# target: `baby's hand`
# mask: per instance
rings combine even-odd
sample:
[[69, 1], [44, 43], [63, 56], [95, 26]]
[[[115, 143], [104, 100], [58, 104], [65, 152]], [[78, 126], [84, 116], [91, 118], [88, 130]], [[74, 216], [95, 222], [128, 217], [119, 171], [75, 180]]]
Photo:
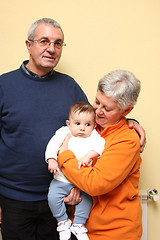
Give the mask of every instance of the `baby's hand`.
[[96, 152], [92, 150], [90, 151], [78, 161], [78, 169], [82, 168], [80, 167], [83, 166], [88, 166], [92, 164], [92, 159], [99, 156], [100, 155]]
[[80, 167], [83, 166], [89, 166], [92, 161], [92, 159], [88, 159], [87, 156], [85, 156], [81, 158], [78, 162], [78, 169], [82, 168]]
[[59, 174], [60, 175], [61, 175], [60, 168], [59, 170], [58, 164], [56, 160], [57, 159], [51, 158], [49, 159], [48, 160], [48, 170], [55, 175], [57, 171]]

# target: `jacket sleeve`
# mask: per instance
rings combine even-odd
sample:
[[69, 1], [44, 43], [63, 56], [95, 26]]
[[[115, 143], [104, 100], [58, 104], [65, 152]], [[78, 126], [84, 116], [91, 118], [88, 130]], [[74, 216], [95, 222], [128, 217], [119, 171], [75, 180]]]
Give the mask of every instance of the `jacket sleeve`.
[[101, 157], [97, 161], [93, 167], [83, 167], [78, 171], [77, 166], [75, 159], [74, 153], [69, 150], [65, 151], [58, 156], [58, 160], [60, 167], [67, 178], [76, 186], [85, 192], [92, 196], [96, 196], [108, 193], [121, 184], [125, 179], [128, 176], [134, 171], [135, 171], [139, 168], [141, 160], [140, 159], [140, 145], [139, 140], [137, 135], [137, 141], [131, 138], [128, 140], [126, 140], [122, 136], [121, 141], [112, 141], [112, 144], [106, 146]]

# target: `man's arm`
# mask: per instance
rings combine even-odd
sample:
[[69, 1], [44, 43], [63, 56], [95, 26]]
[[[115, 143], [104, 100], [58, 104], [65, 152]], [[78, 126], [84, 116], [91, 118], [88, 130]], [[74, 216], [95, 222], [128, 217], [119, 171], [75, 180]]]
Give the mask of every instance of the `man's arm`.
[[137, 132], [140, 137], [140, 147], [141, 145], [140, 152], [142, 153], [144, 149], [146, 142], [146, 134], [144, 129], [143, 128], [136, 120], [132, 119], [127, 119], [128, 124], [129, 128], [134, 128]]

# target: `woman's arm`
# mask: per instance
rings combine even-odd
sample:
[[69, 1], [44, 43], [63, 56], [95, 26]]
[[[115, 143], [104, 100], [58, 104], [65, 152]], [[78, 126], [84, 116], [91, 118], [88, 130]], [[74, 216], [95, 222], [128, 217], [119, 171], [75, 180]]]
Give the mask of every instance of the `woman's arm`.
[[141, 161], [140, 156], [140, 148], [138, 136], [134, 132], [134, 137], [136, 137], [136, 141], [131, 139], [125, 140], [126, 138], [125, 136], [118, 139], [109, 144], [110, 140], [107, 138], [106, 142], [106, 146], [104, 152], [93, 167], [86, 167], [88, 168], [82, 167], [79, 171], [77, 168], [77, 161], [74, 155], [70, 150], [63, 152], [62, 151], [67, 149], [67, 142], [65, 141], [63, 147], [62, 145], [61, 153], [58, 158], [58, 161], [62, 170], [67, 178], [76, 186], [87, 193], [92, 196], [96, 196], [101, 195], [107, 193], [111, 191], [119, 185], [120, 185], [133, 169], [135, 167], [138, 175], [138, 172]]

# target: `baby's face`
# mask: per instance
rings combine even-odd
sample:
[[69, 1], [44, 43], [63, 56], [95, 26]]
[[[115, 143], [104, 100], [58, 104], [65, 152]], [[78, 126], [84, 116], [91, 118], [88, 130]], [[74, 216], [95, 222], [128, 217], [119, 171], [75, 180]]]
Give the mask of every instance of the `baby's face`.
[[94, 113], [82, 112], [81, 113], [77, 112], [72, 112], [69, 121], [66, 122], [73, 136], [78, 137], [80, 137], [85, 138], [90, 136], [92, 132], [95, 127], [95, 120]]

